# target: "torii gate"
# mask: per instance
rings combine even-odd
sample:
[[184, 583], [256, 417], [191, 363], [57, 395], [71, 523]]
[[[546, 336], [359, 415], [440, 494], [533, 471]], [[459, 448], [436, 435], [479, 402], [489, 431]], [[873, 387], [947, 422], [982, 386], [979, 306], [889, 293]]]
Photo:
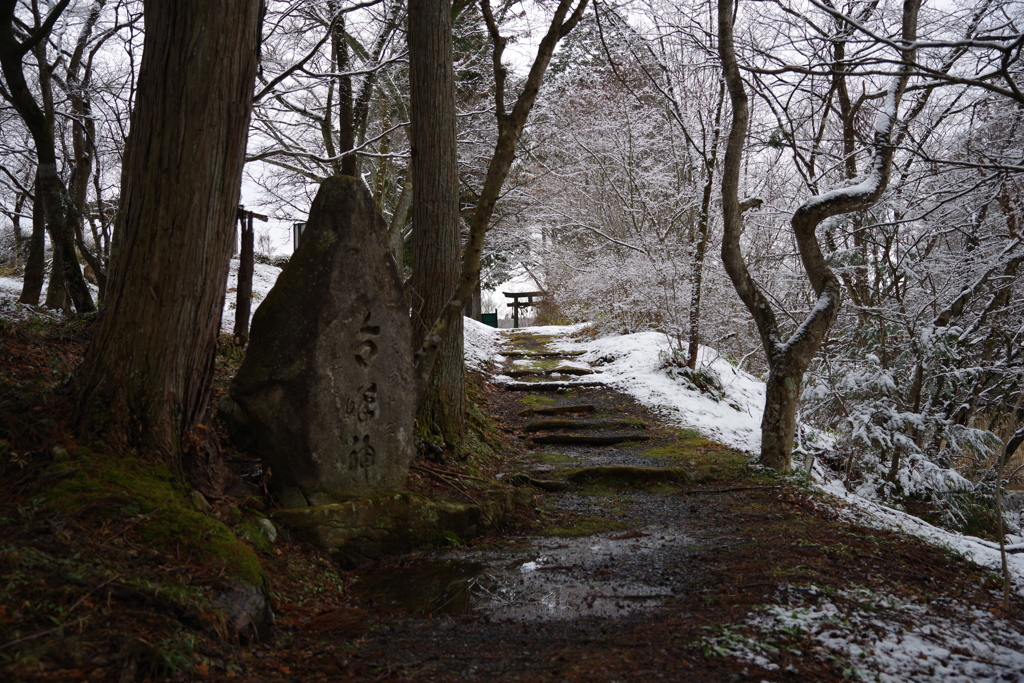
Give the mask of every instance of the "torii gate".
[[[514, 328], [519, 328], [519, 312], [521, 308], [535, 307], [534, 297], [540, 297], [544, 296], [544, 292], [540, 291], [534, 291], [532, 292], [503, 292], [504, 296], [513, 300], [508, 305], [513, 309], [513, 316]], [[527, 301], [520, 301], [525, 298]]]

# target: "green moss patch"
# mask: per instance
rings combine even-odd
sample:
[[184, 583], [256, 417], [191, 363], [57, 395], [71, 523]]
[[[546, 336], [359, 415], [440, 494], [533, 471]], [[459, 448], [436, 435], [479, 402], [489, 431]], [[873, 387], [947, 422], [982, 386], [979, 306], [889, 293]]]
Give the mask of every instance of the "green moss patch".
[[553, 405], [557, 403], [557, 399], [548, 396], [528, 395], [519, 399], [519, 403], [530, 409], [535, 409]]
[[659, 446], [641, 451], [640, 455], [685, 466], [691, 473], [694, 481], [704, 482], [739, 479], [750, 475], [747, 465], [749, 456], [709, 440], [692, 430], [681, 430], [669, 442]]
[[550, 344], [560, 339], [557, 335], [549, 335], [529, 333], [509, 333], [506, 338], [506, 342], [508, 350], [519, 351], [550, 352], [550, 348], [545, 348]]
[[144, 541], [161, 550], [180, 550], [190, 553], [198, 561], [222, 568], [225, 579], [238, 579], [254, 586], [265, 586], [265, 580], [260, 561], [252, 549], [237, 538], [225, 524], [191, 508], [183, 494], [176, 486], [166, 466], [134, 458], [114, 456], [103, 451], [80, 448], [72, 452], [68, 460], [51, 465], [36, 492], [47, 507], [66, 517], [96, 515], [122, 519], [131, 518]]

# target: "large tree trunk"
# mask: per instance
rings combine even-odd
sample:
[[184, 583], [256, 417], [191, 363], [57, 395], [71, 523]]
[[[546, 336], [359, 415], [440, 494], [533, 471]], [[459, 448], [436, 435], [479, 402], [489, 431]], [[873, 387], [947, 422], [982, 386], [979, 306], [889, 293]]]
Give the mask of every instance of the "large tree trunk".
[[[409, 4], [409, 33], [413, 188], [412, 216], [413, 230], [413, 271], [411, 283], [414, 314], [414, 345], [420, 346], [455, 291], [459, 275], [460, 255], [459, 208], [451, 9], [448, 0], [411, 0]], [[464, 427], [465, 391], [462, 321], [460, 317], [447, 332], [429, 382], [422, 393], [418, 415], [418, 427], [452, 445], [460, 444]]]
[[149, 0], [144, 5], [146, 37], [127, 157], [119, 249], [110, 278], [107, 303], [73, 386], [77, 396], [77, 420], [83, 431], [103, 434], [116, 445], [137, 447], [160, 454], [179, 477], [183, 472], [183, 439], [206, 415], [241, 180], [263, 10], [262, 0], [181, 0], [172, 3]]
[[[511, 111], [506, 111], [505, 92], [507, 70], [502, 61], [508, 38], [501, 36], [488, 0], [481, 0], [481, 9], [492, 40], [492, 57], [495, 79], [495, 101], [498, 124], [498, 137], [483, 186], [469, 225], [469, 235], [462, 253], [462, 264], [453, 293], [433, 323], [425, 321], [430, 328], [416, 353], [417, 385], [425, 389], [434, 366], [443, 349], [443, 344], [449, 329], [461, 327], [464, 304], [473, 294], [479, 282], [483, 243], [504, 182], [514, 161], [517, 144], [529, 115], [536, 101], [543, 78], [556, 46], [581, 20], [589, 0], [575, 0], [577, 6], [572, 7], [574, 0], [559, 0], [546, 33], [540, 41], [532, 66]], [[419, 184], [421, 176], [415, 175], [414, 185]]]

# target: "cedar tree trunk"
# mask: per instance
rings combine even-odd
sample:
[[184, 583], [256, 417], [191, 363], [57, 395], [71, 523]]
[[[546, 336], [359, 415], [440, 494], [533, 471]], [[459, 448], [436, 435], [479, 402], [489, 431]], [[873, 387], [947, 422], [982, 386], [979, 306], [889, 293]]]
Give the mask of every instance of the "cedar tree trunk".
[[[431, 371], [442, 351], [449, 329], [461, 328], [464, 303], [472, 297], [479, 282], [483, 242], [504, 182], [514, 160], [517, 145], [528, 117], [536, 101], [543, 78], [557, 44], [578, 24], [590, 0], [559, 0], [546, 33], [540, 41], [535, 58], [511, 111], [506, 109], [505, 92], [507, 70], [502, 61], [508, 38], [501, 35], [490, 5], [490, 0], [481, 0], [481, 8], [492, 42], [492, 59], [495, 81], [495, 105], [498, 128], [498, 137], [484, 183], [469, 223], [469, 235], [462, 253], [461, 266], [456, 286], [434, 322], [425, 321], [431, 331], [422, 337], [420, 346], [416, 353], [417, 384], [424, 392], [431, 375]], [[420, 182], [421, 176], [415, 175], [414, 186]]]
[[174, 2], [149, 0], [144, 5], [146, 34], [125, 173], [119, 252], [110, 277], [107, 302], [73, 386], [77, 396], [77, 421], [84, 432], [103, 434], [115, 445], [158, 452], [179, 477], [183, 472], [183, 443], [206, 413], [233, 237], [256, 70], [263, 4], [261, 0], [178, 0]]
[[[412, 142], [412, 174], [415, 179], [412, 190], [413, 260], [411, 282], [415, 346], [420, 346], [455, 291], [459, 276], [460, 256], [459, 211], [451, 6], [449, 0], [409, 0], [409, 39]], [[465, 391], [462, 320], [460, 316], [446, 332], [428, 385], [420, 396], [418, 428], [456, 447], [461, 441], [464, 427]]]

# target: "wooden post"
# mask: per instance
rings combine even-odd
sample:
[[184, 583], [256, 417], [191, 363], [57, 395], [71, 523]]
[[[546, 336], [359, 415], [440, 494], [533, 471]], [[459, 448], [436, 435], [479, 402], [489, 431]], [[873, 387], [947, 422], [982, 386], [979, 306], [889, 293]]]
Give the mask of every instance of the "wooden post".
[[251, 215], [246, 215], [243, 211], [239, 217], [241, 232], [241, 243], [236, 294], [237, 293], [235, 318], [234, 335], [237, 344], [244, 346], [248, 341], [248, 334], [252, 295], [252, 283], [254, 271], [254, 246], [253, 219]]
[[245, 210], [240, 206], [238, 214], [238, 220], [241, 230], [241, 243], [236, 294], [236, 308], [234, 329], [233, 333], [237, 344], [244, 346], [248, 341], [252, 296], [252, 286], [254, 271], [254, 229], [253, 225], [254, 217], [266, 222], [268, 217]]

